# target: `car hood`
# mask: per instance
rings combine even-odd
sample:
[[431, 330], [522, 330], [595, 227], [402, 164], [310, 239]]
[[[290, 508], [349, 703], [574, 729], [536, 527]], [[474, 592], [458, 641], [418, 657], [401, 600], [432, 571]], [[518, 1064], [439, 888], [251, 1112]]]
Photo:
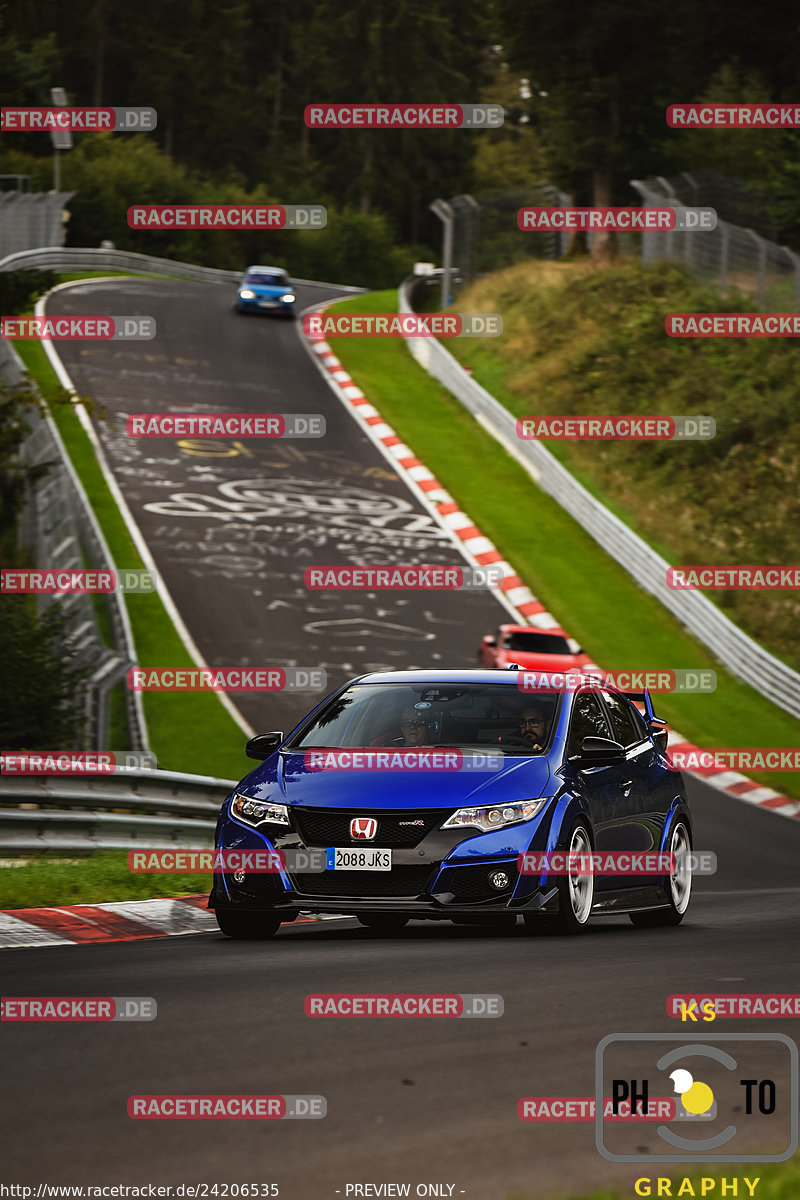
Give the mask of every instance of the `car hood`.
[[487, 771], [473, 770], [313, 770], [306, 767], [303, 752], [282, 751], [271, 756], [236, 788], [239, 793], [253, 798], [294, 805], [353, 808], [419, 809], [502, 803], [522, 799], [536, 799], [546, 793], [552, 775], [547, 756], [505, 757], [499, 768]]

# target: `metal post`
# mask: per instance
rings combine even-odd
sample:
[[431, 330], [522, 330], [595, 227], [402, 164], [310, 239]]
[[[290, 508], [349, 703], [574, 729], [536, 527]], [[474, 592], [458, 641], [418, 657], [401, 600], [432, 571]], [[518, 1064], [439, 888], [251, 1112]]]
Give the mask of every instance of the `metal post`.
[[444, 224], [442, 264], [441, 308], [446, 309], [452, 301], [450, 293], [450, 281], [452, 270], [453, 229], [454, 215], [451, 205], [443, 200], [437, 199], [428, 206]]

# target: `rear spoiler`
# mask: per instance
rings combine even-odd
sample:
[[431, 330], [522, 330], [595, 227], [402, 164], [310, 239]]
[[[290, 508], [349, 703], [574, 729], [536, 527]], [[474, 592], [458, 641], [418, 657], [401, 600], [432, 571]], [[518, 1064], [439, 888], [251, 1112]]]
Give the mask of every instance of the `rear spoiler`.
[[643, 704], [648, 725], [650, 726], [659, 725], [663, 726], [667, 725], [667, 721], [657, 716], [654, 712], [651, 696], [646, 690], [637, 692], [629, 691], [624, 693], [632, 700]]

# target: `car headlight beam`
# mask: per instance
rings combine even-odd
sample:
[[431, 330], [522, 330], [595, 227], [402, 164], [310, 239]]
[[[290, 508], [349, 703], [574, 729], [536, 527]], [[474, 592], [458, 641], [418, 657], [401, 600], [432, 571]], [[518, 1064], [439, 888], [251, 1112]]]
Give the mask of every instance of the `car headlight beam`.
[[291, 293], [287, 293], [281, 296], [281, 301], [288, 303], [294, 302], [296, 299], [295, 295]]
[[252, 290], [248, 289], [240, 290], [239, 295], [240, 299], [250, 300], [255, 298], [255, 294]]
[[488, 806], [460, 808], [448, 818], [441, 828], [475, 827], [484, 832], [489, 832], [514, 824], [530, 820], [539, 813], [550, 797], [544, 797], [534, 800], [530, 799]]
[[255, 827], [265, 824], [289, 827], [288, 806], [272, 802], [256, 800], [235, 792], [230, 805], [231, 815], [244, 823]]

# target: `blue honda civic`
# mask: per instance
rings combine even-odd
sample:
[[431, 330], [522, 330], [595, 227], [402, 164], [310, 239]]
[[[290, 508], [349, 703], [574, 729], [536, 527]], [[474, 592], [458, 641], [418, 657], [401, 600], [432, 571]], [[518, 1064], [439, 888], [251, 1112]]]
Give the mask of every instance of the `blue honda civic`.
[[252, 266], [247, 269], [238, 286], [236, 308], [239, 312], [249, 311], [279, 313], [290, 317], [294, 316], [296, 297], [287, 273], [283, 268], [264, 266]]
[[[220, 865], [209, 900], [222, 932], [232, 938], [264, 940], [301, 912], [351, 914], [371, 929], [390, 933], [413, 919], [510, 926], [521, 916], [527, 933], [577, 934], [592, 915], [625, 913], [636, 926], [675, 926], [683, 919], [690, 901], [692, 828], [683, 779], [666, 758], [667, 733], [646, 692], [633, 698], [582, 675], [571, 690], [530, 692], [515, 669], [374, 672], [350, 681], [320, 703], [291, 733], [264, 733], [248, 741], [246, 753], [260, 763], [224, 801], [215, 833]], [[257, 860], [249, 851], [261, 851], [260, 860], [276, 863], [272, 870], [248, 869]], [[655, 860], [657, 851], [675, 858]]]

